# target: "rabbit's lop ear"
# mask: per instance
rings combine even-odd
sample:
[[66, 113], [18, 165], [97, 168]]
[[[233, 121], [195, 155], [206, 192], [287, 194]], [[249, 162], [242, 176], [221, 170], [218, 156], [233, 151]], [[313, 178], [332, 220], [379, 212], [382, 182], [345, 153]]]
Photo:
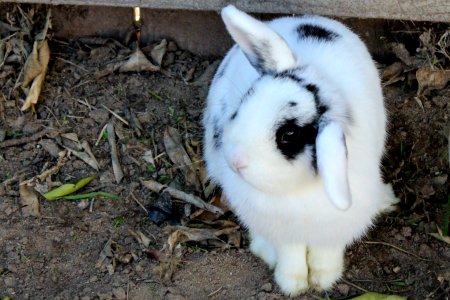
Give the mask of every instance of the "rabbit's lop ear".
[[256, 70], [261, 73], [275, 73], [296, 67], [296, 60], [293, 53], [283, 38], [266, 24], [256, 19], [237, 9], [233, 5], [229, 5], [222, 9], [221, 15], [228, 31], [234, 40], [240, 47]]
[[334, 206], [341, 210], [347, 210], [351, 205], [351, 197], [348, 180], [347, 171], [347, 151], [345, 138], [343, 130], [341, 126], [335, 122], [330, 122], [322, 121], [319, 127], [319, 133], [316, 139], [317, 163], [319, 174], [322, 178], [326, 193], [329, 199]]

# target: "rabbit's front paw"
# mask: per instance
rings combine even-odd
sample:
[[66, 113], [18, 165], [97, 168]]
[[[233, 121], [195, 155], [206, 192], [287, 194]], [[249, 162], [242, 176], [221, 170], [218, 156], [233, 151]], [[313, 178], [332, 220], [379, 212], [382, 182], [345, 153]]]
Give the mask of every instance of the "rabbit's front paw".
[[321, 248], [316, 247], [312, 248], [309, 248], [307, 257], [309, 270], [309, 286], [317, 290], [329, 290], [333, 285], [342, 275], [344, 267], [343, 254], [344, 250], [340, 248], [335, 249]]
[[307, 271], [302, 273], [300, 270], [289, 270], [291, 271], [283, 270], [279, 270], [278, 266], [275, 271], [275, 280], [284, 294], [291, 296], [295, 296], [300, 294], [308, 290], [308, 275]]
[[270, 244], [263, 238], [258, 235], [254, 234], [251, 234], [251, 240], [250, 249], [252, 253], [261, 258], [264, 262], [268, 264], [269, 268], [272, 269], [274, 268], [277, 262], [277, 255], [274, 247]]
[[283, 292], [284, 293], [291, 296], [295, 296], [308, 290], [308, 268], [306, 260], [306, 247], [302, 245], [291, 245], [289, 246], [285, 246], [278, 249], [279, 253], [279, 257], [277, 265], [275, 269], [275, 280]]

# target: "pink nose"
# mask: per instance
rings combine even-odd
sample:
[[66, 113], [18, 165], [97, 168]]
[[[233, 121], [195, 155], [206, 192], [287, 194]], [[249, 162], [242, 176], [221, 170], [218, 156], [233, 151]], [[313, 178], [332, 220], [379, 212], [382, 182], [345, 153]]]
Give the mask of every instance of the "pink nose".
[[232, 169], [236, 172], [238, 172], [244, 168], [248, 166], [248, 160], [249, 162], [248, 156], [240, 152], [234, 152], [231, 156], [230, 162], [231, 164]]

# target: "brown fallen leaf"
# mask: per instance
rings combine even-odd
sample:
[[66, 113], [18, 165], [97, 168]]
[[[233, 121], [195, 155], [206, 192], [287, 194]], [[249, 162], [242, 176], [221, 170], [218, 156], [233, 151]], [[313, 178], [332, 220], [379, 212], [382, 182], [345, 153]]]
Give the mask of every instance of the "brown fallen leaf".
[[222, 209], [206, 202], [200, 198], [196, 196], [189, 194], [171, 187], [169, 187], [153, 180], [141, 180], [141, 184], [152, 191], [159, 193], [164, 191], [170, 194], [170, 196], [177, 199], [196, 206], [196, 207], [207, 210], [213, 213], [222, 215], [223, 213]]
[[444, 236], [442, 230], [438, 227], [437, 226], [437, 231], [439, 232], [435, 233], [428, 233], [432, 236], [448, 244], [450, 244], [450, 236]]
[[383, 69], [380, 76], [381, 80], [384, 81], [385, 86], [393, 83], [404, 78], [403, 76], [399, 76], [402, 74], [404, 67], [403, 69], [403, 64], [400, 62], [396, 62], [392, 64]]
[[201, 191], [201, 186], [191, 159], [184, 148], [182, 142], [181, 136], [175, 128], [171, 127], [167, 127], [164, 133], [163, 139], [165, 148], [168, 155], [171, 160], [175, 165], [175, 167], [179, 169], [183, 172], [187, 186], [194, 188], [198, 191]]
[[149, 61], [145, 55], [140, 49], [141, 48], [137, 47], [136, 48], [135, 52], [131, 55], [129, 59], [119, 67], [119, 72], [137, 72], [148, 71], [152, 72], [160, 70], [160, 67], [154, 65]]
[[169, 251], [172, 252], [178, 244], [189, 242], [198, 242], [207, 240], [211, 240], [222, 241], [218, 237], [213, 230], [200, 228], [191, 228], [183, 226], [166, 226], [165, 231], [171, 232], [169, 236], [168, 241]]
[[151, 57], [154, 62], [159, 66], [161, 66], [163, 58], [167, 51], [167, 44], [168, 44], [166, 39], [163, 39], [160, 43], [155, 46], [151, 51]]
[[21, 200], [21, 205], [22, 215], [25, 217], [33, 216], [35, 217], [40, 216], [40, 203], [38, 197], [32, 188], [25, 183], [21, 183], [19, 186], [19, 192]]
[[31, 86], [27, 93], [27, 97], [21, 109], [23, 111], [31, 107], [32, 109], [37, 104], [38, 100], [43, 84], [47, 70], [50, 57], [50, 51], [47, 40], [45, 39], [41, 41], [36, 40], [34, 43], [33, 49], [27, 60], [25, 65], [24, 76], [24, 80], [21, 86], [26, 89], [31, 82]]
[[[203, 209], [198, 209], [190, 215], [190, 220], [206, 221], [210, 222], [218, 219], [219, 215], [210, 212]], [[224, 198], [224, 195], [221, 193], [217, 193], [209, 203], [210, 204], [216, 207], [217, 207], [221, 208], [224, 214], [231, 210], [228, 208], [227, 202]]]
[[395, 55], [404, 63], [408, 66], [414, 65], [413, 64], [414, 60], [411, 56], [403, 43], [391, 43], [390, 46]]
[[416, 78], [418, 82], [419, 87], [418, 88], [417, 95], [424, 95], [428, 94], [432, 90], [441, 89], [446, 86], [450, 79], [450, 70], [442, 70], [429, 67], [420, 67], [416, 72]]
[[114, 175], [117, 183], [120, 183], [124, 176], [121, 165], [120, 164], [116, 143], [114, 126], [110, 121], [107, 125], [106, 129], [108, 134], [108, 141], [110, 145], [111, 149], [111, 157], [113, 168]]

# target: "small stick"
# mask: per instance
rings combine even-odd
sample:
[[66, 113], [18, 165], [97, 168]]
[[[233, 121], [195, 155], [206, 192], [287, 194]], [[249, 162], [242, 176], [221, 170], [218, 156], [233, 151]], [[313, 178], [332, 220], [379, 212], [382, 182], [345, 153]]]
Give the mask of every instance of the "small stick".
[[108, 123], [106, 128], [108, 135], [108, 141], [110, 145], [111, 149], [111, 157], [113, 168], [113, 170], [115, 177], [117, 183], [120, 183], [124, 176], [119, 160], [118, 155], [116, 144], [114, 128], [112, 122]]
[[392, 244], [385, 242], [369, 241], [365, 241], [362, 243], [369, 244], [382, 245], [390, 247], [397, 250], [401, 252], [415, 257], [421, 260], [426, 261], [431, 261], [428, 259], [423, 258], [416, 254], [403, 249]]
[[106, 106], [102, 104], [103, 107], [107, 110], [115, 117], [122, 122], [128, 126], [129, 126], [129, 125], [128, 121], [127, 121], [121, 117], [116, 113], [110, 109]]
[[130, 194], [134, 201], [144, 210], [147, 215], [148, 215], [148, 211], [143, 204], [139, 201], [135, 195], [131, 192]]
[[0, 149], [9, 147], [13, 146], [17, 146], [23, 144], [29, 143], [39, 139], [46, 135], [46, 134], [50, 132], [50, 130], [46, 128], [41, 131], [31, 136], [27, 137], [20, 138], [16, 139], [7, 140], [1, 143], [0, 144]]
[[212, 297], [220, 292], [223, 288], [222, 285], [220, 288], [214, 291], [207, 295], [207, 297]]
[[199, 208], [209, 211], [213, 213], [222, 215], [224, 214], [223, 210], [217, 207], [206, 202], [200, 198], [195, 196], [165, 185], [159, 183], [153, 180], [146, 180], [148, 181], [141, 180], [141, 184], [142, 184], [149, 189], [157, 193], [164, 191], [168, 192], [170, 196], [182, 201], [189, 203]]
[[344, 279], [341, 279], [341, 281], [348, 285], [349, 285], [353, 287], [366, 293], [369, 291], [351, 282]]
[[72, 62], [61, 57], [56, 57], [56, 59], [60, 60], [66, 63], [74, 66], [80, 69], [85, 72], [89, 72], [88, 70], [83, 67], [80, 66]]

